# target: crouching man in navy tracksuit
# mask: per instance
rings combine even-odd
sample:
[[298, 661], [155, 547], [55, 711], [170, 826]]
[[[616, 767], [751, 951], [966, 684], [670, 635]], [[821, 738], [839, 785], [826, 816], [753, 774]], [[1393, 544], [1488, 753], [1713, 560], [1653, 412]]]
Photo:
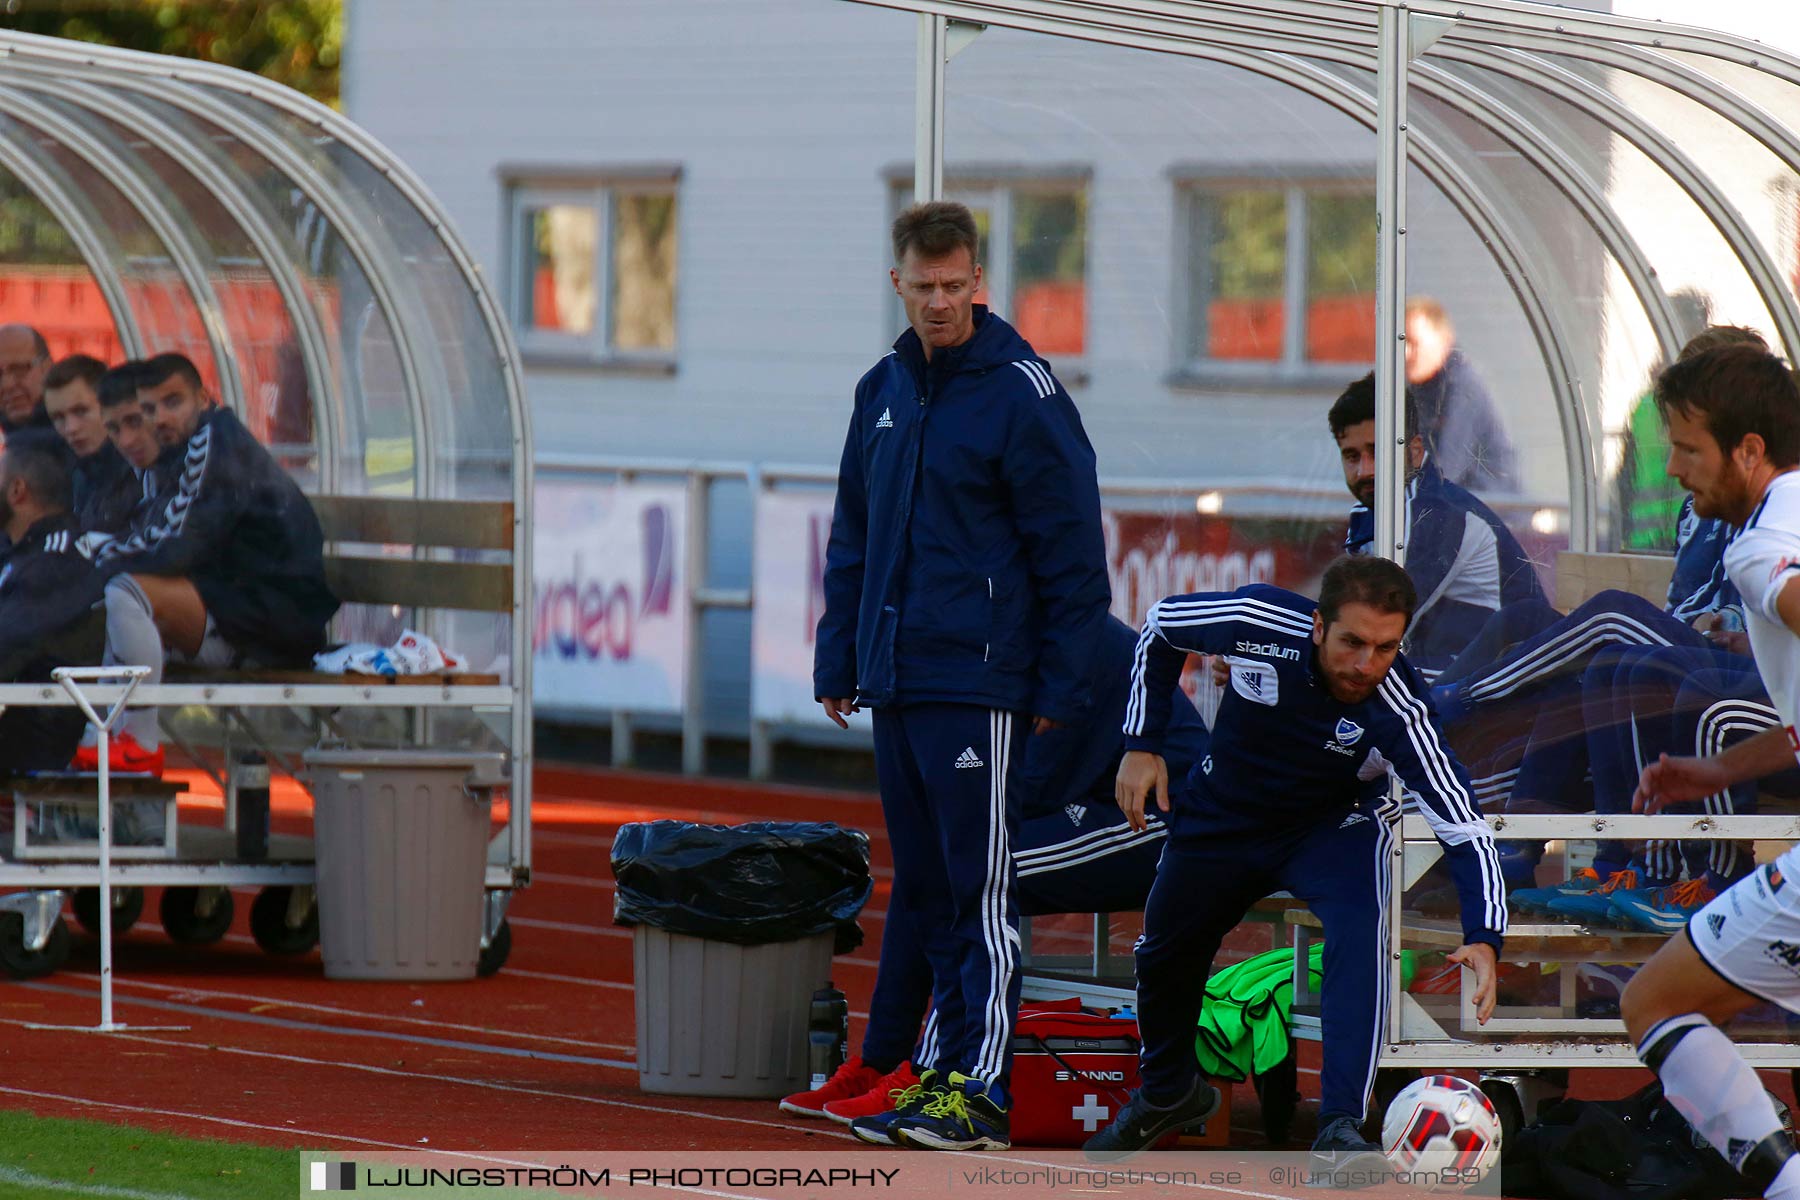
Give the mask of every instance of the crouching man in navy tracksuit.
[[[1168, 830], [1154, 818], [1144, 830], [1133, 830], [1114, 801], [1114, 777], [1123, 752], [1122, 727], [1138, 633], [1117, 619], [1107, 621], [1093, 679], [1094, 702], [1084, 720], [1028, 738], [1020, 780], [1020, 824], [1014, 851], [1020, 914], [1132, 912], [1143, 909]], [[919, 1081], [915, 1064], [931, 1065], [938, 1058], [938, 1023], [934, 1012], [920, 1031], [932, 990], [932, 974], [918, 922], [896, 890], [886, 913], [877, 978], [860, 1053], [846, 1061], [823, 1087], [784, 1098], [781, 1110], [801, 1116], [824, 1116], [848, 1124], [854, 1135], [873, 1144], [893, 1144], [882, 1117]], [[1190, 700], [1178, 685], [1172, 693], [1164, 749], [1171, 770], [1184, 773], [1206, 753], [1208, 732]]]
[[841, 464], [824, 580], [825, 606], [816, 642], [815, 695], [836, 723], [862, 705], [871, 706], [878, 778], [894, 860], [896, 896], [915, 914], [932, 970], [940, 1049], [918, 1093], [889, 1117], [892, 1141], [930, 1150], [1009, 1146], [1008, 1079], [1020, 955], [1012, 853], [1018, 817], [1018, 776], [1027, 737], [1082, 720], [1109, 599], [1094, 456], [1073, 403], [1029, 345], [1003, 320], [971, 302], [981, 283], [974, 218], [962, 205], [938, 202], [908, 208], [894, 223], [895, 283], [912, 327], [860, 382]]
[[[1207, 977], [1221, 940], [1257, 899], [1282, 888], [1305, 900], [1324, 924], [1323, 1064], [1316, 1160], [1331, 1169], [1379, 1169], [1384, 1159], [1360, 1133], [1386, 1020], [1390, 971], [1387, 932], [1395, 804], [1385, 783], [1391, 771], [1412, 794], [1446, 850], [1462, 902], [1463, 945], [1449, 958], [1475, 970], [1477, 1016], [1485, 1023], [1494, 1005], [1495, 963], [1506, 927], [1504, 895], [1493, 841], [1470, 796], [1467, 774], [1446, 747], [1419, 676], [1398, 652], [1417, 598], [1408, 574], [1386, 558], [1345, 556], [1327, 569], [1318, 603], [1270, 586], [1169, 597], [1151, 609], [1138, 645], [1116, 794], [1131, 824], [1141, 827], [1151, 794], [1172, 826], [1147, 907], [1136, 959], [1143, 1084], [1112, 1124], [1085, 1144], [1089, 1157], [1110, 1162], [1136, 1154], [1172, 1131], [1204, 1121], [1218, 1108], [1219, 1093], [1201, 1078], [1193, 1044]], [[1168, 691], [1188, 653], [1231, 655], [1231, 678], [1214, 723], [1210, 753], [1171, 796], [1162, 748], [1168, 716]]]

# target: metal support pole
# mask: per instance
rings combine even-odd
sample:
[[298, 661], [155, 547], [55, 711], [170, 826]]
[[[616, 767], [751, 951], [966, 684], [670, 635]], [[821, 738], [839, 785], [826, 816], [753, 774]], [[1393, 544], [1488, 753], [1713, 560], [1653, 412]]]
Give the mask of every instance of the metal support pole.
[[686, 479], [688, 515], [686, 557], [688, 612], [687, 650], [682, 705], [683, 716], [682, 749], [683, 773], [690, 775], [701, 775], [705, 769], [704, 670], [705, 656], [702, 651], [704, 605], [700, 602], [707, 582], [709, 476], [694, 471]]
[[[128, 1028], [113, 1021], [112, 910], [112, 863], [109, 744], [111, 731], [123, 716], [131, 696], [150, 668], [139, 666], [60, 668], [53, 670], [52, 679], [61, 686], [96, 730], [98, 759], [98, 867], [101, 958], [101, 1020], [90, 1031], [108, 1033]], [[123, 688], [103, 719], [97, 712], [80, 686], [84, 683], [115, 683]], [[53, 1028], [34, 1024], [33, 1028]]]
[[1376, 453], [1375, 551], [1404, 563], [1406, 533], [1403, 525], [1406, 479], [1404, 413], [1404, 314], [1407, 276], [1405, 250], [1405, 174], [1407, 158], [1406, 101], [1406, 14], [1404, 8], [1385, 2], [1379, 10], [1377, 110], [1376, 217], [1377, 222], [1376, 401], [1376, 445], [1394, 451]]
[[625, 709], [614, 708], [612, 715], [611, 727], [612, 731], [610, 761], [614, 767], [629, 767], [633, 765], [635, 753], [634, 726], [631, 713]]
[[917, 43], [914, 202], [919, 203], [941, 199], [943, 192], [943, 162], [945, 69], [948, 58], [947, 21], [942, 15], [920, 14]]
[[757, 719], [753, 715], [749, 726], [749, 775], [752, 780], [765, 781], [771, 777], [773, 764], [773, 741], [769, 722]]
[[[1406, 213], [1408, 25], [1406, 8], [1384, 0], [1378, 16], [1376, 212], [1377, 216], [1376, 407], [1376, 470], [1375, 551], [1403, 564], [1408, 533], [1405, 526], [1407, 435], [1405, 428], [1404, 321], [1407, 273], [1405, 247]], [[1387, 918], [1392, 996], [1399, 996], [1401, 932], [1399, 887], [1390, 890]], [[1400, 1042], [1402, 1005], [1395, 1001], [1387, 1013], [1389, 1043]], [[1403, 866], [1396, 829], [1392, 861], [1387, 865], [1397, 885], [1402, 878]], [[1398, 794], [1398, 781], [1389, 785]]]

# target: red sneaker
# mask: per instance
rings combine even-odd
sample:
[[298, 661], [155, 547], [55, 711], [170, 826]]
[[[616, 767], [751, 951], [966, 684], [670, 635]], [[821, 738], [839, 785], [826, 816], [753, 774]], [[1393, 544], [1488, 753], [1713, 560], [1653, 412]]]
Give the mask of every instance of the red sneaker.
[[880, 1078], [869, 1090], [858, 1096], [831, 1101], [824, 1105], [824, 1115], [832, 1120], [847, 1124], [858, 1118], [877, 1115], [896, 1107], [900, 1099], [908, 1090], [920, 1086], [920, 1081], [910, 1062], [903, 1061], [894, 1071]]
[[[165, 750], [160, 744], [154, 750], [146, 750], [129, 732], [113, 735], [109, 741], [109, 766], [112, 773], [146, 774], [161, 778], [165, 766]], [[84, 745], [77, 748], [70, 767], [76, 771], [97, 772], [99, 767], [97, 745]]]
[[805, 1117], [820, 1117], [825, 1115], [824, 1107], [827, 1103], [860, 1095], [876, 1084], [881, 1077], [874, 1068], [866, 1066], [859, 1055], [843, 1063], [824, 1085], [811, 1091], [793, 1094], [783, 1099], [779, 1106], [782, 1111]]

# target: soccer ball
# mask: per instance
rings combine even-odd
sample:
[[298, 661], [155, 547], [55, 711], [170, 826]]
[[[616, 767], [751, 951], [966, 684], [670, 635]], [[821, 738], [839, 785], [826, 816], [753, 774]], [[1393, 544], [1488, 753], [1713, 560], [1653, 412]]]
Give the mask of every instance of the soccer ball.
[[1437, 1174], [1451, 1187], [1465, 1186], [1481, 1179], [1498, 1161], [1502, 1136], [1501, 1120], [1492, 1102], [1474, 1083], [1450, 1075], [1435, 1075], [1415, 1080], [1396, 1096], [1384, 1116], [1382, 1141], [1385, 1153], [1396, 1170], [1410, 1174]]

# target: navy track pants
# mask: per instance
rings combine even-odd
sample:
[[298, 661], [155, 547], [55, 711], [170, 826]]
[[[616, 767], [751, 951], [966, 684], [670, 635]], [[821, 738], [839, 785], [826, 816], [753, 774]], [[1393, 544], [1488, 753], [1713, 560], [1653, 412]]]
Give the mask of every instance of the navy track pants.
[[[1092, 803], [1022, 821], [1014, 852], [1019, 907], [1023, 916], [1070, 912], [1130, 912], [1144, 908], [1167, 832], [1158, 818], [1143, 832], [1132, 831], [1110, 795], [1092, 797]], [[880, 953], [880, 965], [862, 1043], [862, 1058], [887, 1069], [907, 1058], [930, 1067], [940, 1052], [935, 1012], [921, 1036], [919, 1028], [932, 992], [931, 966], [923, 945], [920, 926], [896, 890], [889, 904]]]
[[1029, 716], [974, 706], [936, 703], [874, 709], [872, 717], [878, 783], [895, 866], [894, 899], [916, 924], [932, 973], [939, 1053], [928, 1066], [1006, 1087], [1011, 1065], [1011, 1038], [1020, 992], [1020, 945], [1012, 847], [1018, 827], [1018, 776], [1029, 731]]
[[1320, 1126], [1341, 1115], [1363, 1121], [1390, 1002], [1387, 925], [1393, 828], [1389, 822], [1359, 810], [1344, 820], [1299, 827], [1181, 837], [1167, 843], [1146, 908], [1144, 928], [1135, 955], [1144, 1090], [1153, 1103], [1172, 1104], [1185, 1094], [1200, 1071], [1193, 1047], [1207, 980], [1222, 940], [1257, 900], [1283, 888], [1305, 901], [1324, 925]]

